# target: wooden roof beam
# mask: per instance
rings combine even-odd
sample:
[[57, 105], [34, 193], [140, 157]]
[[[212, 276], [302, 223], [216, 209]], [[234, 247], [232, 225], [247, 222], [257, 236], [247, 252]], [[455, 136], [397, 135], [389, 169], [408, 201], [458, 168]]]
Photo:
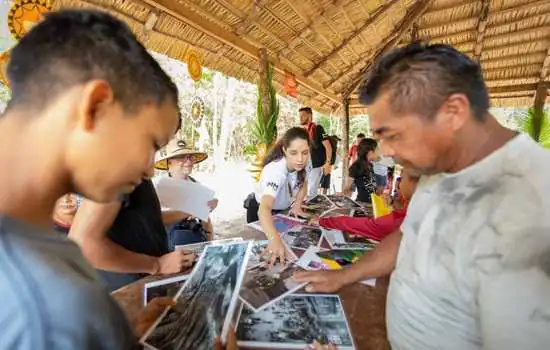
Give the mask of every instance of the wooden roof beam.
[[[500, 28], [512, 26], [519, 24], [523, 22], [535, 20], [542, 18], [540, 17], [550, 16], [549, 11], [544, 13], [540, 13], [532, 16], [528, 16], [517, 20], [496, 25], [491, 25], [491, 29], [498, 32]], [[450, 39], [458, 37], [470, 34], [472, 31], [472, 29], [463, 30], [458, 32], [451, 33], [434, 37], [431, 37], [431, 41], [437, 42]], [[541, 26], [537, 26], [533, 28], [538, 28]], [[425, 30], [422, 27], [421, 30]], [[530, 28], [524, 28], [527, 29], [532, 29]]]
[[[246, 14], [244, 18], [239, 16], [241, 18], [241, 22], [235, 26], [235, 31], [237, 35], [243, 35], [247, 34], [250, 30], [250, 26], [255, 22], [261, 11], [261, 5], [268, 0], [254, 0], [252, 4], [252, 9]], [[229, 7], [223, 6], [232, 12], [235, 13], [233, 5], [227, 4]]]
[[482, 0], [482, 5], [477, 26], [477, 31], [476, 42], [473, 49], [474, 55], [475, 60], [479, 62], [481, 55], [481, 51], [483, 47], [483, 41], [487, 25], [489, 15], [490, 7], [490, 0]]
[[[228, 31], [216, 24], [186, 11], [182, 11], [182, 8], [170, 0], [140, 0], [152, 7], [164, 12], [203, 33], [225, 44], [230, 46], [253, 59], [259, 62], [259, 47], [255, 46], [238, 35]], [[286, 64], [282, 63], [279, 58], [270, 55], [270, 59], [275, 70], [283, 74], [287, 71], [295, 75], [298, 83], [338, 103], [342, 103], [340, 97], [323, 89], [319, 84], [306, 78], [299, 73], [294, 71]]]
[[431, 15], [436, 13], [445, 11], [468, 5], [470, 5], [473, 3], [477, 3], [480, 1], [478, 0], [464, 0], [458, 3], [454, 2], [448, 5], [447, 6], [434, 8], [433, 10], [427, 11], [426, 11], [425, 15]]
[[[547, 0], [541, 0], [515, 6], [499, 10], [496, 10], [491, 13], [494, 15], [501, 15], [509, 13], [514, 13], [522, 10], [529, 9], [533, 7], [544, 5], [550, 5], [550, 2]], [[456, 19], [452, 21], [452, 25], [462, 24], [476, 19], [479, 17], [465, 17], [463, 18]], [[449, 25], [449, 21], [444, 21], [446, 22], [441, 22], [422, 27], [423, 30], [431, 29]]]
[[347, 46], [349, 42], [353, 40], [372, 24], [385, 12], [396, 3], [400, 0], [389, 0], [389, 1], [376, 8], [371, 15], [364, 23], [339, 45], [335, 48], [328, 54], [319, 61], [308, 71], [304, 75], [307, 77], [314, 73], [324, 63], [340, 52], [343, 48]]
[[419, 0], [407, 10], [405, 15], [395, 28], [392, 31], [388, 37], [382, 43], [374, 56], [360, 72], [352, 78], [350, 86], [343, 91], [342, 95], [345, 97], [349, 96], [357, 87], [363, 79], [365, 74], [372, 66], [374, 62], [396, 46], [403, 36], [426, 10], [430, 4], [432, 0]]

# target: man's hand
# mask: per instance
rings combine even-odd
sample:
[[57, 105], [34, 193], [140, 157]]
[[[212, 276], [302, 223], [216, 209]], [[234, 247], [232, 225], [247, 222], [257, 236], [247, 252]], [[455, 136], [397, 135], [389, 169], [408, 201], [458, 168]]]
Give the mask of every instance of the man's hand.
[[309, 283], [306, 287], [306, 291], [310, 293], [312, 292], [329, 293], [336, 292], [345, 286], [343, 279], [343, 273], [346, 273], [342, 270], [335, 271], [302, 271], [296, 272], [293, 276], [293, 280], [300, 283]]
[[157, 259], [158, 265], [158, 270], [153, 274], [171, 274], [178, 273], [189, 267], [191, 267], [195, 259], [195, 254], [185, 251], [179, 250], [166, 254], [161, 257]]
[[207, 204], [210, 209], [211, 212], [215, 210], [217, 208], [218, 204], [218, 199], [214, 199], [209, 201], [208, 200]]
[[233, 326], [230, 326], [227, 336], [227, 343], [224, 347], [219, 337], [216, 340], [215, 350], [238, 350], [239, 348], [237, 343], [237, 339]]
[[309, 220], [308, 225], [315, 226], [319, 226], [320, 217], [316, 216], [313, 217]]
[[140, 312], [135, 332], [138, 338], [143, 337], [147, 331], [154, 323], [162, 313], [166, 307], [173, 306], [175, 305], [175, 301], [170, 297], [162, 297], [158, 298], [155, 298], [149, 302], [145, 308]]
[[332, 165], [329, 163], [325, 163], [323, 166], [323, 171], [325, 175], [327, 175], [331, 173], [332, 169]]

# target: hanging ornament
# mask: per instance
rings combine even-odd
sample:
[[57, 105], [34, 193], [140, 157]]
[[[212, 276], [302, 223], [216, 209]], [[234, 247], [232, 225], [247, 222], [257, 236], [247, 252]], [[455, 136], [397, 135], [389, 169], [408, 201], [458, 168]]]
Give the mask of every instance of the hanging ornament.
[[202, 68], [198, 55], [195, 51], [191, 50], [189, 51], [187, 63], [189, 74], [194, 81], [200, 81], [202, 74]]
[[7, 74], [7, 68], [10, 56], [10, 51], [6, 51], [1, 53], [0, 54], [0, 83], [4, 84], [5, 86], [9, 86], [9, 84]]
[[20, 40], [24, 35], [30, 31], [30, 29], [42, 19], [43, 14], [52, 10], [51, 2], [48, 0], [14, 0], [12, 5], [8, 14], [8, 26], [12, 35], [16, 40]]
[[285, 71], [284, 88], [284, 89], [288, 96], [295, 97], [296, 97], [297, 89], [297, 83], [295, 75], [291, 73]]
[[191, 106], [191, 119], [194, 124], [198, 125], [200, 122], [203, 116], [204, 110], [204, 103], [202, 99], [198, 96], [194, 96]]

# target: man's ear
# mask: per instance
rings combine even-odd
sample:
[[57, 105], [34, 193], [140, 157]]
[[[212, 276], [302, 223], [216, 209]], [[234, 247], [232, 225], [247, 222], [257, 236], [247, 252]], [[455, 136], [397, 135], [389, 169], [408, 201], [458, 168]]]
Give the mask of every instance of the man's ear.
[[103, 113], [106, 107], [114, 102], [114, 97], [112, 89], [109, 83], [103, 80], [94, 80], [87, 83], [84, 88], [80, 105], [77, 117], [79, 126], [84, 130], [89, 131], [95, 128], [97, 120]]
[[441, 108], [441, 111], [445, 119], [445, 124], [447, 124], [452, 131], [455, 132], [461, 128], [470, 116], [471, 112], [470, 105], [468, 98], [463, 94], [453, 94], [448, 97], [446, 101]]

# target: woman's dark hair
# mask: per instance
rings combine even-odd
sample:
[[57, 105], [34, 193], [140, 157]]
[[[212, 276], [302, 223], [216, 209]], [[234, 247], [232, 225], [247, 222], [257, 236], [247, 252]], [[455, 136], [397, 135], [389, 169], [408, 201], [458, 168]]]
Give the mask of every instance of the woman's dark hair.
[[[267, 166], [271, 162], [277, 161], [284, 157], [283, 147], [285, 149], [289, 147], [292, 142], [297, 139], [301, 139], [306, 141], [310, 145], [309, 135], [305, 129], [301, 127], [294, 127], [287, 130], [281, 139], [278, 140], [273, 146], [264, 160], [263, 167]], [[300, 184], [304, 183], [306, 174], [305, 169], [298, 172], [298, 183]]]
[[357, 158], [350, 168], [349, 173], [351, 177], [355, 178], [367, 175], [371, 170], [371, 165], [367, 158], [368, 152], [375, 152], [377, 148], [377, 141], [371, 138], [364, 138], [359, 144], [357, 150]]

